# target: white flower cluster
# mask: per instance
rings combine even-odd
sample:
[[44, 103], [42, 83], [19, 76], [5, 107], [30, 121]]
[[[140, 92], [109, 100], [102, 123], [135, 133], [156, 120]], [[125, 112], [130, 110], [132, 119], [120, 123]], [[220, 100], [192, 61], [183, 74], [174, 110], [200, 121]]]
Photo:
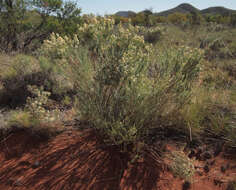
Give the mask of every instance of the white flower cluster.
[[78, 48], [79, 46], [79, 41], [76, 35], [75, 34], [74, 38], [70, 38], [66, 36], [62, 37], [58, 34], [52, 33], [49, 40], [45, 40], [43, 45], [40, 51], [41, 51], [41, 55], [45, 55], [48, 56], [48, 55], [53, 58], [57, 58], [62, 59], [65, 54], [68, 48]]
[[[110, 67], [116, 67], [111, 70], [122, 70], [124, 77], [128, 77], [131, 83], [140, 83], [140, 78], [139, 69], [142, 67], [146, 67], [150, 61], [150, 56], [152, 53], [152, 49], [153, 49], [151, 44], [146, 44], [144, 40], [144, 36], [142, 34], [145, 29], [144, 27], [134, 26], [129, 23], [126, 25], [118, 24], [120, 25], [115, 25], [115, 20], [109, 17], [101, 18], [95, 17], [91, 17], [88, 23], [85, 24], [79, 28], [78, 36], [80, 41], [91, 40], [95, 45], [95, 50], [101, 60], [100, 62], [104, 63], [104, 57], [111, 60], [106, 62], [110, 65], [115, 64]], [[151, 30], [161, 30], [157, 28]], [[107, 73], [108, 76], [113, 74]], [[103, 75], [107, 75], [104, 72]]]
[[[77, 29], [78, 31], [74, 38], [62, 37], [57, 34], [52, 34], [50, 39], [45, 41], [41, 50], [42, 54], [53, 59], [58, 58], [61, 60], [56, 63], [66, 65], [71, 61], [66, 60], [65, 57], [67, 50], [71, 48], [80, 50], [81, 45], [87, 45], [91, 51], [95, 54], [100, 68], [95, 72], [99, 72], [105, 68], [110, 68], [110, 70], [106, 70], [106, 72], [101, 74], [104, 81], [111, 81], [111, 83], [109, 84], [114, 84], [111, 77], [115, 75], [119, 77], [118, 81], [122, 81], [122, 78], [126, 78], [132, 86], [140, 85], [144, 87], [146, 82], [143, 72], [151, 61], [151, 56], [153, 53], [153, 48], [151, 43], [145, 43], [144, 34], [148, 32], [157, 32], [162, 31], [160, 27], [149, 28], [149, 29], [139, 26], [134, 26], [130, 23], [124, 25], [120, 24], [115, 26], [115, 20], [110, 17], [102, 17], [88, 16], [85, 23]], [[113, 73], [118, 72], [120, 73]]]
[[43, 90], [43, 87], [38, 88], [37, 86], [30, 86], [29, 84], [28, 89], [34, 96], [33, 98], [29, 97], [28, 96], [27, 101], [25, 109], [30, 112], [31, 115], [36, 119], [48, 122], [53, 121], [56, 119], [57, 110], [50, 111], [45, 109], [44, 107], [47, 103], [48, 102], [48, 98], [51, 94], [52, 93]]

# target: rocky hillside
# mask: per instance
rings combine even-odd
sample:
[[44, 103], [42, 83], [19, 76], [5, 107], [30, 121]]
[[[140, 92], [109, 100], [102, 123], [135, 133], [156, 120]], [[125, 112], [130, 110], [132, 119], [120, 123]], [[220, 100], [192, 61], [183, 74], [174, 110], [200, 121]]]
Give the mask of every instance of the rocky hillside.
[[168, 16], [170, 14], [177, 12], [181, 13], [185, 13], [186, 15], [186, 13], [195, 12], [199, 12], [200, 10], [189, 4], [185, 3], [184, 4], [180, 4], [180, 5], [172, 9], [167, 10], [159, 13], [157, 13], [157, 15], [162, 16]]
[[228, 9], [224, 7], [212, 7], [205, 9], [201, 10], [201, 13], [204, 14], [218, 14], [225, 15], [233, 13], [236, 13], [236, 10]]
[[[187, 13], [196, 12], [203, 14], [217, 14], [226, 15], [234, 13], [236, 13], [236, 10], [229, 9], [224, 7], [210, 7], [202, 10], [198, 9], [190, 4], [186, 3], [183, 3], [174, 8], [164, 11], [157, 13], [155, 13], [155, 15], [160, 16], [167, 16], [170, 14], [176, 13], [177, 12], [187, 14]], [[120, 11], [115, 14], [115, 15], [124, 17], [128, 17], [132, 15], [132, 14], [136, 14], [135, 12], [131, 11]]]

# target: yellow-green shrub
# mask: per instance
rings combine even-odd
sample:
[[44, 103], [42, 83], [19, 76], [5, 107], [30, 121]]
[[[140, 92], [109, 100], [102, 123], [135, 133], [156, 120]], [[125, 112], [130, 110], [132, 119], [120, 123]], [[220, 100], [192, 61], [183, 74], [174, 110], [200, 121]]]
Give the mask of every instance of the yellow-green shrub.
[[6, 79], [10, 79], [18, 77], [18, 78], [22, 77], [21, 78], [25, 75], [29, 75], [33, 73], [37, 72], [40, 70], [37, 59], [31, 56], [20, 54], [7, 58], [5, 55], [5, 59], [9, 59], [7, 60], [0, 60], [3, 61], [1, 65], [1, 76], [2, 80]]
[[8, 125], [23, 128], [28, 128], [39, 124], [39, 120], [35, 119], [33, 119], [31, 114], [29, 114], [31, 113], [23, 110], [14, 110], [16, 111], [12, 111], [10, 114], [9, 120], [7, 121]]
[[44, 92], [43, 87], [38, 88], [37, 86], [28, 86], [29, 93], [30, 91], [32, 96], [27, 98], [27, 102], [24, 108], [25, 109], [18, 109], [14, 111], [11, 112], [8, 122], [9, 125], [12, 126], [27, 128], [31, 127], [34, 128], [40, 127], [43, 123], [48, 123], [56, 121], [58, 112], [57, 110], [50, 111], [45, 109], [46, 104], [47, 106], [48, 100], [49, 95], [50, 97], [50, 92], [45, 91]]
[[184, 152], [178, 151], [173, 151], [170, 156], [171, 163], [170, 164], [170, 168], [174, 175], [180, 177], [180, 178], [190, 182], [193, 182], [193, 178], [195, 171], [194, 164], [192, 160], [188, 158], [188, 157]]
[[[91, 17], [89, 22], [80, 27], [78, 31], [78, 35], [75, 39], [67, 40], [63, 37], [57, 36], [58, 42], [52, 38], [52, 41], [46, 41], [43, 47], [45, 47], [44, 56], [52, 60], [56, 56], [58, 60], [55, 64], [65, 64], [65, 68], [68, 66], [72, 68], [68, 74], [74, 82], [77, 93], [78, 105], [77, 104], [80, 119], [86, 120], [104, 137], [104, 141], [110, 144], [127, 146], [136, 144], [141, 141], [148, 141], [149, 129], [154, 128], [158, 129], [176, 122], [173, 118], [168, 118], [177, 110], [190, 100], [192, 85], [198, 75], [199, 67], [202, 57], [200, 50], [191, 49], [184, 47], [177, 49], [171, 49], [166, 53], [158, 55], [154, 54], [152, 45], [146, 43], [142, 34], [144, 28], [140, 27], [135, 27], [130, 24], [124, 26], [120, 24], [116, 26], [113, 19], [109, 18], [101, 18]], [[62, 46], [59, 45], [63, 42]]]

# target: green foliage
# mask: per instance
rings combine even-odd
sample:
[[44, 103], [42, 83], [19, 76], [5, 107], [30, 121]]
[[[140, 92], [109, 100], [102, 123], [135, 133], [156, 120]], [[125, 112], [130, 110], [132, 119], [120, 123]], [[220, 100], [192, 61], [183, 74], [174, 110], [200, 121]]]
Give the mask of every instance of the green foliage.
[[[37, 59], [31, 56], [23, 55], [24, 54], [19, 54], [12, 58], [12, 62], [11, 65], [8, 65], [8, 70], [7, 68], [4, 72], [3, 70], [3, 78], [24, 77], [23, 76], [31, 74], [35, 72], [38, 72], [40, 68], [39, 69], [38, 61]], [[12, 71], [8, 71], [12, 69]]]
[[[129, 24], [125, 27], [120, 24], [116, 26], [114, 20], [109, 18], [99, 18], [91, 17], [89, 23], [79, 28], [77, 36], [68, 41], [67, 38], [53, 35], [50, 40], [46, 41], [42, 50], [44, 56], [49, 57], [51, 61], [56, 58], [55, 64], [60, 64], [69, 65], [73, 68], [69, 73], [74, 82], [77, 93], [78, 104], [78, 108], [80, 119], [88, 121], [104, 138], [104, 141], [109, 144], [122, 145], [124, 148], [130, 145], [135, 147], [138, 142], [145, 141], [150, 128], [160, 128], [175, 121], [171, 116], [181, 107], [188, 102], [191, 95], [191, 90], [193, 82], [198, 75], [201, 58], [202, 53], [198, 50], [192, 50], [188, 48], [172, 49], [165, 54], [154, 57], [152, 45], [145, 43], [144, 38], [139, 31], [143, 28], [133, 26]], [[87, 44], [89, 51], [83, 46], [83, 44]]]
[[36, 120], [32, 119], [32, 117], [30, 113], [22, 110], [14, 110], [13, 112], [12, 110], [10, 117], [8, 121], [7, 120], [8, 125], [17, 127], [28, 128], [39, 124], [39, 122], [36, 118]]
[[199, 134], [216, 139], [220, 139], [225, 141], [227, 145], [231, 147], [235, 147], [235, 114], [236, 106], [235, 101], [233, 98], [235, 93], [229, 77], [226, 72], [222, 71], [219, 67], [213, 66], [206, 62], [203, 67], [199, 81], [199, 86], [194, 89], [192, 98], [190, 104], [186, 105], [184, 109], [182, 109], [182, 115], [183, 119], [189, 126], [193, 134]]
[[[232, 127], [227, 126], [229, 125], [227, 124], [233, 119], [231, 115], [234, 111], [229, 109], [229, 104], [227, 103], [228, 94], [225, 93], [223, 97], [219, 90], [208, 90], [204, 88], [200, 88], [195, 93], [194, 97], [189, 105], [186, 105], [185, 109], [183, 109], [183, 113], [182, 114], [184, 119], [192, 129], [192, 131], [196, 130], [196, 132], [201, 132], [201, 130], [205, 130], [215, 135], [216, 136], [225, 134], [226, 131]], [[229, 98], [228, 100], [229, 101], [231, 102]]]
[[[62, 37], [58, 34], [52, 33], [49, 39], [44, 41], [44, 43], [39, 51], [40, 55], [42, 56], [46, 56], [51, 59], [49, 60], [51, 61], [64, 58], [66, 55], [67, 51], [71, 49], [72, 48], [78, 48], [79, 46], [79, 41], [77, 36], [74, 36], [74, 38], [70, 38], [66, 36], [64, 37]], [[63, 66], [62, 64], [61, 66]]]
[[[81, 11], [77, 7], [76, 3], [72, 2], [65, 2], [62, 0], [34, 0], [30, 1], [24, 0], [13, 0], [5, 1], [1, 0], [0, 19], [0, 45], [1, 51], [9, 52], [12, 51], [20, 51], [33, 50], [39, 46], [43, 41], [45, 39], [49, 36], [51, 32], [56, 32], [65, 35], [72, 35], [76, 32], [78, 23], [81, 23], [80, 14]], [[31, 10], [33, 6], [34, 10]]]
[[[131, 35], [137, 35], [143, 37], [145, 41], [151, 43], [155, 43], [160, 40], [160, 39], [163, 34], [163, 28], [157, 26], [155, 27], [151, 27], [147, 28], [142, 26], [134, 26], [136, 27], [131, 26], [132, 20], [131, 23], [129, 21], [127, 24], [129, 28], [133, 34]], [[88, 45], [89, 43], [90, 50], [94, 50], [104, 42], [99, 41], [96, 39], [94, 38], [98, 38], [93, 36], [96, 35], [95, 27], [94, 26], [90, 24], [89, 25], [85, 24], [84, 26], [79, 29], [78, 33], [78, 37], [81, 41], [82, 43]], [[102, 27], [98, 27], [103, 31], [100, 31], [100, 35], [103, 37], [106, 35], [112, 35], [111, 31], [115, 33], [115, 35], [120, 35], [116, 33], [116, 31], [115, 26], [112, 26], [113, 29], [112, 30], [108, 29], [108, 31], [104, 31], [106, 30], [106, 27], [111, 27], [109, 26], [102, 26], [103, 24], [101, 23], [100, 22], [102, 21], [94, 21], [91, 17], [89, 23], [93, 23], [97, 25], [98, 24], [100, 23]], [[121, 24], [120, 23], [117, 27], [119, 31], [121, 28], [125, 28], [126, 27]]]
[[[150, 137], [157, 139], [164, 138], [158, 135], [174, 130], [176, 137], [189, 136], [191, 141], [200, 136], [212, 137], [224, 140], [227, 146], [235, 148], [235, 95], [233, 87], [235, 83], [235, 60], [228, 60], [234, 54], [234, 29], [218, 24], [212, 24], [212, 28], [203, 25], [199, 26], [195, 23], [200, 32], [196, 33], [196, 27], [187, 27], [185, 31], [180, 29], [181, 23], [190, 23], [190, 17], [186, 15], [179, 15], [180, 25], [165, 25], [165, 28], [155, 26], [157, 16], [144, 12], [136, 17], [134, 15], [129, 19], [105, 17], [96, 17], [89, 15], [83, 16], [84, 24], [74, 27], [64, 30], [62, 24], [72, 17], [66, 16], [61, 12], [56, 15], [51, 15], [45, 18], [47, 22], [44, 29], [54, 31], [35, 54], [37, 57], [22, 55], [11, 56], [0, 55], [0, 105], [10, 105], [12, 101], [23, 103], [10, 115], [11, 125], [29, 127], [42, 125], [46, 122], [51, 122], [49, 118], [56, 117], [56, 113], [47, 110], [51, 110], [49, 95], [54, 100], [58, 100], [64, 108], [75, 106], [77, 110], [79, 119], [83, 120], [96, 130], [98, 135], [102, 136], [106, 144], [118, 146], [122, 151], [129, 151], [140, 152], [139, 145], [151, 142]], [[36, 17], [27, 17], [24, 30], [28, 30], [39, 25], [42, 18], [36, 10], [29, 13]], [[148, 27], [132, 25], [132, 18], [139, 18], [145, 19], [139, 25], [148, 23]], [[185, 176], [187, 169], [180, 174], [186, 177], [189, 173]], [[192, 47], [199, 47], [199, 38], [201, 50]], [[204, 61], [203, 56], [211, 62]], [[60, 5], [55, 4], [55, 10]], [[35, 22], [34, 27], [29, 24]]]
[[221, 39], [216, 39], [214, 40], [213, 41], [209, 43], [209, 48], [214, 51], [219, 51], [221, 47], [222, 48], [226, 46], [223, 40]]
[[1, 96], [0, 101], [2, 105], [7, 105], [11, 107], [19, 106], [22, 104], [24, 104], [28, 95], [28, 90], [27, 92], [26, 86], [33, 83], [35, 84], [39, 84], [41, 83], [43, 79], [41, 79], [40, 74], [40, 67], [39, 67], [37, 59], [31, 56], [28, 56], [20, 54], [19, 55], [13, 56], [10, 58], [9, 62], [2, 63], [1, 74], [1, 80], [3, 87], [2, 91], [1, 92]]
[[45, 109], [46, 104], [47, 106], [48, 100], [49, 95], [50, 97], [50, 92], [44, 91], [42, 87], [38, 88], [35, 86], [28, 86], [28, 90], [32, 93], [32, 97], [28, 97], [24, 109], [14, 110], [16, 111], [11, 112], [11, 115], [7, 123], [11, 126], [21, 127], [25, 128], [34, 127], [40, 127], [43, 123], [47, 123], [54, 122], [57, 118], [58, 112], [57, 110], [49, 111]]
[[192, 12], [188, 15], [189, 21], [190, 19], [190, 24], [194, 26], [200, 25], [203, 21], [203, 19], [202, 15], [197, 12], [194, 11]]
[[62, 101], [62, 104], [65, 106], [71, 106], [73, 102], [72, 103], [72, 99], [68, 96], [65, 96]]
[[116, 25], [122, 23], [129, 23], [129, 19], [131, 18], [121, 17], [123, 16], [118, 16], [114, 15], [113, 17], [115, 21], [115, 23]]
[[209, 23], [214, 23], [228, 25], [230, 24], [231, 16], [229, 15], [213, 14], [207, 14], [209, 15], [204, 15], [205, 20]]
[[145, 32], [144, 38], [146, 42], [155, 44], [156, 43], [160, 40], [163, 34], [162, 30], [159, 28], [157, 27], [155, 28], [151, 30], [152, 29], [147, 30], [146, 34]]
[[207, 31], [210, 32], [219, 32], [225, 30], [225, 29], [224, 25], [215, 23], [216, 22], [211, 22], [207, 23]]
[[195, 172], [194, 164], [183, 152], [179, 151], [176, 151], [172, 152], [170, 157], [171, 161], [170, 167], [174, 175], [180, 177], [180, 178], [185, 180], [191, 182]]
[[17, 43], [20, 39], [20, 32], [24, 29], [25, 25], [25, 24], [21, 22], [26, 16], [26, 12], [27, 2], [25, 1], [17, 0], [13, 0], [7, 1], [1, 0], [0, 3], [0, 33], [1, 39], [0, 37], [1, 50], [3, 50], [9, 48], [16, 49], [18, 44]]
[[1, 69], [0, 79], [2, 88], [0, 92], [0, 105], [6, 105], [13, 108], [13, 107], [24, 106], [26, 100], [30, 93], [27, 87], [29, 85], [43, 86], [46, 90], [51, 92], [53, 99], [60, 101], [65, 96], [71, 94], [72, 97], [73, 84], [69, 77], [64, 74], [65, 69], [61, 68], [60, 64], [56, 65], [51, 62], [46, 58], [42, 56], [37, 59], [35, 57], [19, 54], [11, 57], [2, 59]]
[[[95, 68], [89, 66], [92, 75], [89, 80], [83, 79], [83, 73], [77, 68], [77, 74], [79, 77], [77, 81], [79, 109], [82, 117], [84, 118], [88, 118], [95, 128], [101, 131], [106, 137], [105, 139], [109, 142], [117, 145], [134, 143], [139, 137], [143, 133], [141, 123], [143, 119], [140, 121], [136, 121], [135, 114], [140, 114], [138, 109], [136, 107], [146, 94], [152, 89], [147, 83], [148, 81], [144, 74], [146, 69], [150, 54], [150, 46], [146, 45], [142, 36], [137, 35], [138, 29], [130, 25], [126, 27], [119, 26], [115, 29], [114, 21], [109, 19], [97, 20], [94, 17], [94, 23], [87, 25], [80, 29], [80, 37], [92, 30], [94, 31], [91, 36], [92, 40], [96, 42], [93, 46], [97, 55]], [[80, 67], [89, 63], [80, 63], [79, 67]], [[86, 81], [86, 86], [82, 84]]]
[[228, 47], [224, 39], [220, 38], [213, 37], [209, 37], [207, 38], [203, 38], [205, 39], [201, 40], [200, 48], [204, 48], [205, 50], [205, 57], [209, 60], [211, 60], [217, 58], [225, 58], [232, 57], [232, 52]]
[[166, 17], [162, 16], [156, 16], [155, 19], [156, 23], [166, 23], [167, 21]]
[[186, 23], [187, 21], [187, 16], [184, 14], [180, 13], [176, 12], [178, 13], [169, 14], [167, 18], [169, 20], [167, 21], [173, 24], [179, 25], [183, 23]]
[[63, 98], [64, 94], [68, 93], [66, 92], [73, 91], [74, 86], [74, 82], [73, 79], [70, 74], [72, 69], [70, 65], [68, 64], [67, 63], [70, 53], [73, 48], [75, 50], [82, 47], [80, 45], [79, 47], [79, 42], [77, 36], [73, 37], [75, 38], [70, 38], [66, 36], [62, 37], [57, 34], [52, 33], [49, 39], [50, 40], [45, 40], [44, 44], [42, 46], [38, 51], [39, 55], [39, 63], [41, 70], [44, 74], [46, 79], [48, 79], [46, 84], [44, 83], [45, 87], [51, 92], [55, 95]]
[[37, 86], [28, 86], [28, 90], [32, 93], [33, 97], [28, 97], [27, 100], [25, 107], [25, 110], [29, 112], [32, 116], [33, 117], [39, 119], [37, 120], [42, 120], [46, 122], [55, 120], [56, 110], [54, 110], [54, 113], [50, 112], [51, 111], [46, 110], [44, 106], [47, 105], [49, 96], [51, 95], [51, 93], [43, 90], [43, 87], [37, 88]]
[[132, 23], [135, 27], [137, 25], [144, 26], [148, 26], [149, 24], [149, 22], [148, 15], [147, 15], [142, 12], [137, 14], [131, 18], [132, 22]]

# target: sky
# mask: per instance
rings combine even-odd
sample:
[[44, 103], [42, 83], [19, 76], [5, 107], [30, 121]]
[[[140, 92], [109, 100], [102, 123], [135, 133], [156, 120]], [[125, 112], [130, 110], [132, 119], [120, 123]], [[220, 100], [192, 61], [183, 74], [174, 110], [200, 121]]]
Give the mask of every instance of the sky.
[[214, 6], [221, 6], [232, 9], [236, 10], [236, 0], [78, 0], [78, 5], [82, 10], [82, 14], [89, 14], [91, 13], [96, 15], [113, 14], [119, 11], [126, 11], [130, 10], [136, 12], [142, 11], [143, 10], [152, 8], [153, 12], [159, 12], [176, 7], [177, 6], [182, 3], [189, 3], [193, 5], [195, 7], [199, 9], [202, 9]]

